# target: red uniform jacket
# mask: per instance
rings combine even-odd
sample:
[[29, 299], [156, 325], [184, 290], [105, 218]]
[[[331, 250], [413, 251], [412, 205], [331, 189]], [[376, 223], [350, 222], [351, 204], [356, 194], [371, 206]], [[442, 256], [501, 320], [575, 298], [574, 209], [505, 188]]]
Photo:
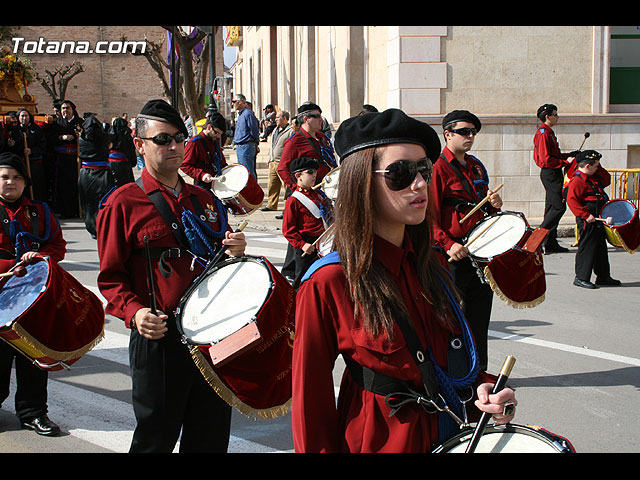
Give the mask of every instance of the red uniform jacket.
[[[466, 167], [461, 165], [446, 146], [441, 154], [446, 158], [441, 157], [434, 163], [432, 180], [430, 186], [430, 201], [434, 216], [433, 232], [435, 244], [447, 252], [454, 243], [459, 243], [484, 216], [481, 208], [462, 224], [458, 222], [480, 201], [486, 196], [488, 186], [483, 187], [479, 196], [474, 188], [471, 196], [467, 191], [464, 185], [450, 164], [455, 161], [466, 180], [473, 189], [473, 181], [481, 178], [484, 170], [480, 163], [470, 155], [465, 155]], [[470, 204], [459, 211], [445, 199], [460, 199]], [[499, 210], [488, 206], [488, 213], [494, 213]]]
[[182, 164], [181, 169], [184, 173], [195, 180], [201, 181], [204, 174], [208, 173], [213, 176], [219, 175], [222, 168], [226, 167], [227, 163], [221, 148], [217, 141], [212, 141], [201, 132], [200, 134], [189, 139], [185, 146], [184, 160]]
[[278, 167], [278, 174], [286, 186], [293, 187], [296, 183], [290, 171], [290, 162], [295, 159], [303, 157], [310, 158], [315, 158], [319, 160], [319, 166], [317, 173], [316, 182], [320, 182], [325, 175], [335, 167], [327, 163], [327, 160], [323, 159], [321, 147], [327, 150], [327, 154], [335, 161], [330, 141], [322, 132], [317, 132], [315, 140], [310, 135], [302, 128], [285, 142], [281, 158]]
[[[567, 193], [567, 205], [576, 217], [581, 217], [585, 220], [588, 218], [590, 213], [597, 217], [599, 213], [599, 209], [604, 205], [606, 197], [604, 190], [611, 182], [611, 178], [609, 172], [600, 165], [593, 176], [589, 176], [581, 172], [576, 172], [569, 182]], [[597, 202], [597, 207], [595, 211], [590, 211], [587, 206], [587, 202]]]
[[[124, 320], [127, 327], [130, 327], [130, 320], [140, 308], [150, 307], [146, 260], [144, 253], [144, 237], [148, 235], [150, 247], [174, 248], [179, 246], [169, 227], [156, 208], [136, 183], [128, 183], [115, 190], [105, 201], [97, 216], [98, 248], [100, 259], [100, 271], [98, 277], [98, 286], [108, 302], [106, 309], [108, 313]], [[183, 294], [203, 268], [196, 261], [193, 272], [191, 268], [193, 258], [189, 254], [168, 261], [174, 272], [168, 279], [162, 276], [156, 267], [152, 271], [158, 309], [167, 314], [173, 314]], [[165, 189], [143, 169], [141, 176], [147, 194], [159, 188], [179, 222], [184, 209], [195, 210], [190, 198], [193, 193], [207, 213], [210, 228], [217, 231], [220, 227], [220, 216], [210, 191], [185, 183], [177, 198]], [[158, 259], [153, 259], [153, 265], [157, 267]]]
[[534, 161], [538, 167], [543, 168], [559, 169], [570, 165], [566, 160], [570, 154], [562, 154], [555, 134], [551, 128], [546, 125], [542, 125], [537, 131], [534, 137]]
[[[346, 370], [343, 377], [336, 407], [332, 372], [336, 358], [341, 354], [380, 373], [410, 382], [420, 391], [421, 375], [409, 351], [399, 327], [395, 327], [392, 341], [384, 333], [375, 338], [365, 331], [360, 319], [354, 320], [354, 305], [350, 298], [342, 266], [336, 264], [323, 267], [312, 274], [301, 286], [297, 294], [296, 309], [296, 329], [293, 354], [292, 433], [296, 452], [390, 452], [423, 453], [431, 451], [438, 437], [438, 422], [436, 414], [429, 414], [417, 405], [402, 407], [394, 416], [389, 417], [390, 407], [385, 404], [385, 398], [360, 387]], [[433, 308], [425, 298], [415, 269], [416, 256], [406, 235], [404, 248], [399, 248], [378, 237], [374, 239], [373, 255], [376, 262], [380, 262], [399, 289], [422, 345], [430, 345], [436, 363], [446, 370], [447, 352], [451, 332], [435, 319]], [[496, 377], [480, 374], [478, 380], [490, 380]]]
[[[284, 237], [289, 241], [293, 248], [300, 249], [307, 243], [304, 238], [320, 236], [324, 231], [324, 224], [322, 218], [316, 218], [306, 206], [298, 199], [291, 195], [286, 202], [283, 217], [283, 224], [282, 229]], [[327, 208], [324, 199], [317, 190], [307, 189], [296, 187], [295, 190], [301, 192], [317, 205], [319, 209]]]
[[[49, 256], [52, 261], [59, 262], [64, 259], [66, 251], [66, 243], [63, 237], [61, 227], [56, 217], [49, 211], [47, 220], [45, 208], [42, 203], [32, 201], [23, 195], [22, 199], [14, 206], [0, 199], [0, 205], [6, 210], [9, 221], [16, 219], [20, 225], [22, 231], [32, 233], [43, 240], [38, 250], [42, 255]], [[17, 262], [15, 245], [5, 232], [4, 228], [0, 228], [0, 273], [7, 271]], [[29, 212], [34, 210], [38, 213], [38, 232], [33, 232], [32, 223]], [[32, 242], [30, 238], [24, 237], [25, 243], [25, 251], [32, 250]], [[48, 219], [49, 225], [49, 230], [47, 239], [46, 224]]]

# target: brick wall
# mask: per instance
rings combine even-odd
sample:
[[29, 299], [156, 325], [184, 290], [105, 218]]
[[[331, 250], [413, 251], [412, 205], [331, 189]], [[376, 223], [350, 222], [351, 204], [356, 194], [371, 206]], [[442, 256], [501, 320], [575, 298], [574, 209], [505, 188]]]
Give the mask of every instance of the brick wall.
[[[45, 69], [52, 70], [62, 65], [68, 65], [77, 60], [84, 65], [85, 71], [77, 75], [69, 82], [66, 97], [76, 104], [78, 113], [95, 112], [100, 120], [110, 122], [112, 117], [121, 115], [126, 112], [131, 117], [136, 115], [147, 101], [154, 98], [163, 98], [164, 95], [160, 79], [144, 57], [112, 53], [103, 54], [91, 53], [25, 53], [19, 48], [18, 53], [29, 59], [33, 67], [43, 76]], [[159, 26], [22, 26], [16, 33], [17, 37], [23, 38], [27, 41], [38, 41], [41, 37], [44, 42], [61, 41], [89, 42], [91, 49], [100, 41], [119, 41], [123, 35], [130, 41], [142, 41], [146, 38], [157, 43], [162, 42], [166, 46], [166, 30]], [[52, 98], [35, 80], [28, 88], [29, 93], [36, 96], [39, 113], [52, 113]], [[222, 65], [222, 53], [216, 56], [217, 64]], [[220, 65], [216, 71], [222, 71]]]

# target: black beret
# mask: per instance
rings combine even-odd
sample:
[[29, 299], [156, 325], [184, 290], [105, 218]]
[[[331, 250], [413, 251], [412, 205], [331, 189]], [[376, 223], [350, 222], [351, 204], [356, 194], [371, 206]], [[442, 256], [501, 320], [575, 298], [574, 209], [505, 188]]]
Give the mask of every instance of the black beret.
[[172, 124], [179, 129], [180, 132], [187, 136], [188, 136], [188, 131], [181, 116], [175, 108], [165, 101], [160, 99], [155, 99], [147, 102], [142, 109], [138, 117]]
[[291, 161], [289, 166], [292, 174], [309, 169], [313, 169], [317, 170], [319, 167], [319, 163], [318, 159], [314, 158], [304, 157], [300, 157]]
[[397, 143], [411, 143], [423, 146], [428, 157], [433, 161], [437, 159], [441, 151], [440, 139], [434, 129], [427, 124], [411, 117], [399, 109], [389, 109], [382, 112], [374, 112], [363, 115], [354, 116], [342, 122], [335, 134], [334, 148], [342, 160], [349, 155], [363, 149]]
[[224, 133], [227, 129], [227, 124], [225, 119], [220, 113], [216, 112], [215, 111], [208, 119], [206, 123], [211, 125], [216, 128], [220, 130]]
[[318, 105], [314, 103], [310, 102], [305, 102], [305, 103], [298, 107], [298, 114], [300, 114], [304, 113], [308, 111], [312, 111], [317, 110], [321, 113], [322, 113], [322, 111]]
[[482, 125], [480, 121], [477, 116], [470, 112], [466, 110], [454, 110], [446, 115], [443, 119], [442, 124], [443, 129], [444, 129], [451, 124], [461, 121], [472, 123], [476, 128], [480, 132]]
[[599, 160], [602, 158], [602, 155], [598, 152], [594, 150], [585, 150], [577, 153], [575, 161], [579, 164], [592, 161]]
[[11, 168], [17, 171], [24, 177], [26, 182], [26, 186], [30, 186], [31, 181], [28, 175], [27, 167], [24, 161], [17, 155], [13, 153], [9, 152], [4, 152], [0, 154], [0, 168]]

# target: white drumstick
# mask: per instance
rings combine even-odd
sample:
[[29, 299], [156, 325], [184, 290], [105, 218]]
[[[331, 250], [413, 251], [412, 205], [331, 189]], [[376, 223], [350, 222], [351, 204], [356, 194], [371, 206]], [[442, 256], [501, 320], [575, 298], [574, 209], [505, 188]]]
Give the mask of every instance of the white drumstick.
[[602, 221], [610, 225], [613, 224], [613, 220], [612, 217], [607, 217], [606, 219], [600, 218], [596, 218], [597, 221]]
[[[482, 231], [475, 236], [464, 245], [464, 247], [468, 247], [469, 246], [479, 238], [501, 218], [498, 216], [488, 225], [484, 228], [483, 227]], [[451, 262], [455, 260], [453, 258], [449, 258], [449, 262]]]
[[490, 195], [494, 193], [497, 193], [503, 186], [503, 184], [500, 184], [491, 194], [487, 194], [487, 196], [480, 202], [466, 215], [458, 222], [461, 224], [465, 221], [472, 215], [480, 208], [490, 199]]

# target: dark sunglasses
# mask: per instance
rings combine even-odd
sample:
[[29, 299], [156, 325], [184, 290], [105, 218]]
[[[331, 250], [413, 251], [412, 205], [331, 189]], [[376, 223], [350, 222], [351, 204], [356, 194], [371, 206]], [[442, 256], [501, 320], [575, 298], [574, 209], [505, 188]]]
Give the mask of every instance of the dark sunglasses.
[[430, 183], [432, 175], [432, 162], [426, 157], [417, 161], [405, 160], [400, 160], [393, 163], [389, 164], [385, 170], [375, 170], [374, 173], [383, 173], [385, 178], [386, 184], [389, 189], [393, 191], [397, 191], [402, 190], [408, 187], [412, 184], [418, 172], [428, 185]]
[[157, 145], [165, 146], [170, 144], [173, 139], [178, 143], [182, 143], [186, 140], [186, 136], [182, 133], [178, 133], [172, 136], [167, 133], [160, 133], [152, 137], [138, 137], [144, 140], [151, 140]]
[[462, 136], [469, 136], [469, 134], [473, 134], [475, 137], [479, 131], [475, 128], [465, 127], [466, 128], [453, 129], [449, 130], [453, 133], [456, 133]]

